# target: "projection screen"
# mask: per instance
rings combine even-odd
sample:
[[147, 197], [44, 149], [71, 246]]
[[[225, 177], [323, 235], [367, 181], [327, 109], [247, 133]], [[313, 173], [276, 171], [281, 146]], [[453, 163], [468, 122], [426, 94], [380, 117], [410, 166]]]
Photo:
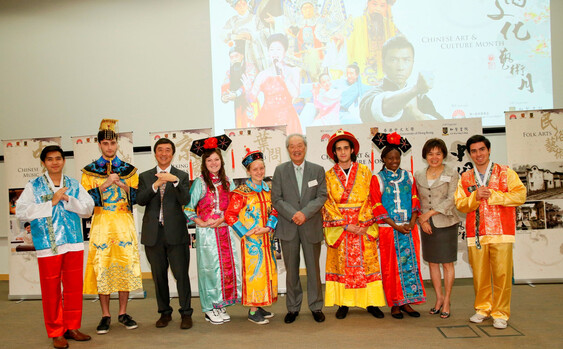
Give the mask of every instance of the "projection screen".
[[278, 125], [288, 125], [288, 132], [300, 132], [311, 126], [434, 119], [481, 118], [484, 128], [504, 126], [504, 111], [553, 108], [550, 18], [550, 2], [546, 0], [454, 0], [450, 1], [430, 0], [255, 0], [210, 0], [210, 9], [214, 113], [216, 134], [227, 128]]

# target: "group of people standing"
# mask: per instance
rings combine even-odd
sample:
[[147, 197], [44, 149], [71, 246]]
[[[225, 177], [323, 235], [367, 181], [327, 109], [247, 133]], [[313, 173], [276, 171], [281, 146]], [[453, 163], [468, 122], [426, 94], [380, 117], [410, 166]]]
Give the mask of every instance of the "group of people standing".
[[[119, 322], [131, 330], [138, 325], [126, 311], [129, 292], [142, 288], [138, 246], [132, 214], [132, 204], [145, 206], [141, 240], [151, 267], [159, 314], [155, 327], [166, 327], [172, 319], [167, 271], [169, 266], [177, 282], [182, 329], [192, 328], [191, 290], [188, 270], [190, 255], [186, 219], [196, 224], [198, 280], [201, 305], [206, 321], [216, 325], [231, 321], [226, 307], [239, 303], [248, 308], [248, 320], [257, 324], [267, 324], [274, 314], [263, 308], [272, 305], [278, 298], [277, 268], [273, 238], [279, 238], [286, 270], [287, 312], [283, 322], [292, 324], [299, 315], [303, 299], [299, 270], [302, 249], [307, 272], [307, 303], [315, 321], [324, 322], [323, 306], [337, 306], [336, 319], [345, 319], [351, 306], [363, 308], [377, 318], [385, 317], [379, 307], [389, 305], [393, 318], [421, 317], [411, 306], [427, 301], [420, 269], [420, 235], [424, 258], [429, 264], [437, 301], [429, 312], [448, 319], [457, 253], [457, 229], [462, 218], [457, 210], [466, 213], [467, 239], [476, 292], [475, 313], [469, 321], [480, 323], [492, 316], [495, 328], [505, 328], [510, 314], [512, 255], [515, 227], [515, 207], [525, 202], [526, 190], [513, 170], [490, 161], [490, 142], [479, 134], [467, 140], [467, 148], [475, 167], [458, 178], [457, 171], [443, 163], [448, 150], [441, 139], [428, 140], [421, 151], [429, 166], [413, 175], [400, 167], [402, 154], [412, 149], [408, 140], [397, 134], [376, 134], [372, 141], [381, 150], [382, 170], [375, 174], [356, 160], [360, 142], [350, 133], [339, 129], [328, 141], [327, 154], [336, 164], [325, 173], [322, 167], [306, 160], [307, 140], [301, 133], [288, 135], [286, 145], [290, 160], [276, 167], [271, 185], [264, 180], [266, 171], [263, 152], [248, 150], [242, 161], [250, 178], [237, 187], [226, 175], [222, 153], [231, 143], [225, 135], [194, 141], [191, 151], [202, 157], [201, 174], [190, 186], [187, 174], [171, 165], [175, 150], [174, 142], [160, 138], [153, 147], [157, 166], [138, 175], [137, 169], [116, 157], [117, 145], [116, 120], [103, 120], [97, 136], [102, 157], [84, 168], [81, 183], [62, 174], [65, 160], [63, 150], [57, 146], [47, 146], [40, 155], [46, 174], [29, 182], [16, 205], [17, 218], [29, 220], [39, 263], [45, 325], [55, 348], [68, 348], [67, 338], [81, 341], [92, 339], [81, 331], [82, 293], [99, 295], [102, 312], [97, 334], [108, 333], [111, 321], [109, 302], [111, 293], [119, 292]], [[93, 215], [85, 277], [82, 283], [84, 243], [80, 228], [80, 218]], [[327, 244], [326, 291], [322, 291], [319, 262], [323, 239]], [[440, 263], [444, 270], [444, 293], [441, 287]], [[61, 294], [61, 281], [64, 288], [64, 303]]]

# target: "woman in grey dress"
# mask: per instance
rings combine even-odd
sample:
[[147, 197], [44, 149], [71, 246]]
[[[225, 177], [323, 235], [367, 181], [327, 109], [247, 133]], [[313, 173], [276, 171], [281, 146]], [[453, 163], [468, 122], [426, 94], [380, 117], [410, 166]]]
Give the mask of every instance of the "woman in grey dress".
[[[418, 221], [423, 231], [421, 235], [423, 258], [429, 264], [431, 280], [436, 294], [436, 302], [429, 314], [439, 314], [444, 319], [450, 317], [450, 305], [451, 293], [455, 277], [454, 263], [457, 259], [457, 244], [458, 226], [460, 218], [454, 202], [454, 195], [459, 178], [457, 170], [442, 163], [447, 156], [447, 147], [442, 139], [434, 138], [426, 142], [422, 151], [422, 156], [428, 162], [428, 167], [415, 173], [415, 178], [421, 205], [422, 214], [418, 216]], [[442, 264], [444, 272], [444, 292], [442, 291], [440, 265]]]

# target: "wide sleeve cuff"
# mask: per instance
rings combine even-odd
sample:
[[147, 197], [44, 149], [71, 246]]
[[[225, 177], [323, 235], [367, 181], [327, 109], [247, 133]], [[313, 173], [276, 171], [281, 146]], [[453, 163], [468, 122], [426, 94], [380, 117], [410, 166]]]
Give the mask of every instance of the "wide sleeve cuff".
[[88, 189], [88, 194], [90, 195], [94, 202], [95, 207], [101, 207], [103, 206], [101, 194], [99, 187], [96, 187], [89, 190]]
[[507, 177], [508, 191], [504, 192], [493, 190], [491, 190], [491, 195], [487, 201], [488, 205], [500, 205], [509, 207], [513, 207], [522, 205], [526, 200], [526, 188], [521, 181], [516, 173], [512, 169], [507, 169]]
[[138, 189], [133, 187], [130, 187], [130, 191], [129, 194], [130, 200], [129, 205], [130, 203], [130, 208], [132, 211], [132, 206], [136, 204], [137, 202], [137, 195]]
[[375, 241], [379, 236], [379, 230], [377, 225], [376, 224], [372, 224], [374, 225], [369, 226], [366, 233], [367, 233], [367, 236], [368, 240], [373, 241]]
[[267, 222], [266, 227], [270, 228], [271, 230], [275, 230], [276, 227], [278, 222], [278, 218], [276, 216], [270, 215], [270, 216]]
[[232, 227], [236, 234], [241, 238], [249, 231], [240, 221], [238, 221], [232, 225]]
[[332, 248], [337, 248], [340, 244], [344, 237], [345, 233], [344, 226], [339, 226], [335, 227], [326, 227], [322, 230], [324, 230], [325, 240], [328, 246]]
[[203, 190], [203, 186], [200, 178], [198, 176], [194, 181], [190, 189], [189, 196], [189, 200], [188, 204], [184, 208], [184, 213], [187, 219], [191, 221], [197, 218], [197, 214], [196, 210], [198, 204], [201, 199]]
[[476, 200], [476, 191], [472, 192], [468, 198], [465, 193], [463, 186], [460, 179], [454, 198], [455, 200], [456, 207], [460, 212], [467, 213], [477, 210], [479, 208], [480, 202]]

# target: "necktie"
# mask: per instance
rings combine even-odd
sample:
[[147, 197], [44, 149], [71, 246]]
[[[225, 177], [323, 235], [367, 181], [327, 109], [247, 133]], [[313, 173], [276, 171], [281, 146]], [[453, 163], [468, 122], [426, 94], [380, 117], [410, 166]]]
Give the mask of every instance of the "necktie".
[[296, 169], [296, 177], [298, 186], [299, 194], [301, 194], [303, 177], [303, 171], [302, 166], [298, 166]]
[[[166, 184], [165, 182], [164, 184], [159, 187], [159, 191], [161, 200], [160, 207], [159, 218], [159, 222], [162, 226], [164, 222], [163, 215], [163, 200]], [[166, 173], [166, 171], [162, 171], [159, 173]]]

